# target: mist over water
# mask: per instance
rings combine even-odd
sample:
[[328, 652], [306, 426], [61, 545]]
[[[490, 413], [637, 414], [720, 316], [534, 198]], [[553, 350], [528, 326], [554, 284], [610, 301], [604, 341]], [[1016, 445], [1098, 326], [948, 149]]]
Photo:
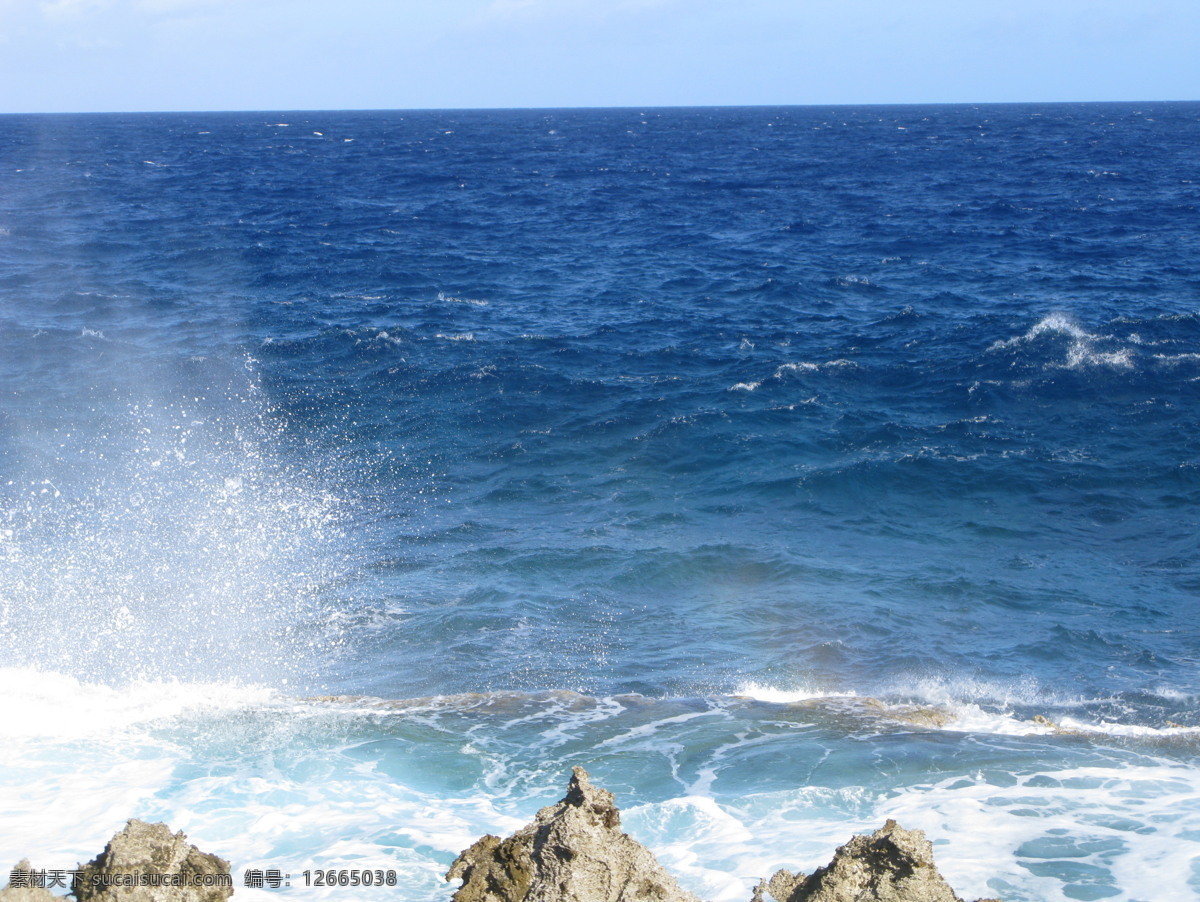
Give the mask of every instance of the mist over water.
[[1200, 567], [1200, 314], [1195, 307], [1200, 107], [1173, 104], [950, 108], [235, 114], [0, 118], [0, 792], [10, 804], [0, 855], [62, 868], [94, 853], [128, 816], [163, 820], [241, 868], [394, 868], [407, 900], [446, 900], [445, 867], [479, 834], [509, 832], [559, 796], [574, 763], [617, 794], [625, 826], [703, 899], [734, 902], [777, 867], [812, 869], [851, 835], [892, 818], [927, 831], [958, 894], [1015, 900], [1192, 899], [1198, 891]]
[[203, 358], [172, 359], [138, 344], [85, 329], [77, 335], [39, 331], [19, 337], [26, 355], [65, 361], [41, 386], [42, 396], [27, 398], [7, 416], [9, 446], [0, 500], [0, 633], [12, 664], [112, 685], [145, 680], [238, 681], [299, 687], [317, 684], [333, 663], [338, 637], [327, 587], [344, 573], [347, 556], [343, 530], [347, 505], [321, 461], [281, 457], [286, 425], [260, 389], [254, 358], [232, 359], [216, 367]]

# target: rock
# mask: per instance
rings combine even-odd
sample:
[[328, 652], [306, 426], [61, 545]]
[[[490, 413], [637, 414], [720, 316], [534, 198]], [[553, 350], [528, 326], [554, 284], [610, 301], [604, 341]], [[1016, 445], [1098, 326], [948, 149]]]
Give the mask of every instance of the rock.
[[805, 875], [801, 873], [795, 873], [781, 869], [774, 874], [769, 880], [763, 880], [755, 887], [751, 902], [767, 902], [770, 898], [778, 902], [787, 902], [796, 890], [805, 880]]
[[890, 818], [884, 826], [870, 836], [857, 835], [837, 850], [831, 863], [806, 877], [782, 870], [756, 888], [752, 902], [900, 902], [962, 902], [934, 866], [931, 844], [920, 830], [906, 831]]
[[10, 882], [0, 892], [0, 899], [4, 902], [58, 902], [52, 893], [47, 889], [41, 886], [35, 886], [34, 872], [28, 858], [19, 862], [10, 873]]
[[1035, 715], [1030, 722], [1036, 725], [1050, 729], [1056, 734], [1062, 736], [1085, 736], [1086, 732], [1082, 730], [1064, 727], [1058, 723], [1042, 715]]
[[183, 831], [173, 834], [164, 823], [151, 824], [134, 819], [112, 838], [102, 853], [90, 863], [80, 866], [74, 889], [77, 902], [223, 902], [232, 895], [233, 889], [228, 862], [214, 855], [204, 853], [188, 843]]
[[909, 705], [895, 705], [886, 708], [884, 716], [897, 721], [911, 724], [917, 726], [941, 729], [951, 723], [956, 719], [954, 714], [948, 710], [931, 706]]
[[462, 879], [462, 885], [452, 898], [452, 902], [700, 902], [692, 894], [685, 892], [661, 866], [650, 851], [620, 830], [620, 817], [612, 793], [592, 786], [585, 769], [575, 766], [565, 799], [540, 810], [533, 821], [505, 840], [487, 834], [458, 856], [446, 875], [447, 880]]

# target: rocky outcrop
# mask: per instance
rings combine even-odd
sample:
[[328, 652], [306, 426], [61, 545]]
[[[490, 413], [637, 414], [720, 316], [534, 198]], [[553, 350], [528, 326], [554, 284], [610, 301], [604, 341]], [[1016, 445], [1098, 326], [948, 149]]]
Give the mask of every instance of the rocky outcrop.
[[182, 831], [173, 834], [164, 823], [151, 824], [135, 819], [128, 822], [123, 830], [113, 836], [103, 852], [91, 862], [80, 866], [74, 889], [77, 902], [224, 902], [233, 892], [229, 863], [215, 855], [204, 853], [189, 843]]
[[[648, 850], [620, 830], [620, 818], [611, 793], [592, 786], [584, 769], [575, 766], [566, 797], [558, 804], [540, 809], [534, 821], [506, 839], [487, 834], [458, 856], [445, 877], [463, 881], [451, 902], [699, 902], [696, 897], [682, 890]], [[755, 888], [751, 902], [961, 902], [934, 865], [931, 845], [920, 830], [907, 831], [890, 819], [871, 836], [857, 835], [837, 850], [830, 864], [807, 875], [781, 870]]]
[[682, 889], [661, 866], [650, 851], [620, 830], [620, 818], [611, 792], [592, 786], [584, 769], [575, 766], [566, 796], [557, 804], [540, 809], [534, 821], [504, 840], [487, 834], [458, 856], [446, 876], [446, 880], [462, 879], [462, 885], [452, 897], [452, 902], [700, 902]]
[[51, 892], [43, 887], [34, 885], [34, 871], [28, 859], [24, 859], [11, 869], [9, 883], [0, 892], [0, 899], [4, 902], [55, 902], [55, 898]]
[[831, 863], [807, 876], [782, 870], [756, 888], [751, 902], [961, 902], [934, 865], [931, 844], [920, 830], [905, 830], [890, 818], [882, 828], [869, 836], [857, 835], [837, 850]]
[[868, 697], [861, 700], [862, 709], [888, 719], [923, 727], [938, 729], [944, 728], [955, 720], [955, 714], [948, 709], [929, 705], [916, 705], [890, 704], [872, 697]]
[[[204, 853], [189, 843], [182, 832], [173, 834], [165, 824], [151, 824], [135, 819], [128, 822], [123, 830], [114, 835], [100, 855], [76, 870], [72, 891], [78, 902], [225, 902], [233, 893], [229, 863], [214, 855]], [[46, 886], [65, 885], [71, 871], [43, 871], [32, 868], [28, 860], [23, 860], [11, 870], [9, 884], [0, 890], [0, 902], [61, 902], [61, 898], [51, 893]]]
[[793, 894], [805, 881], [805, 875], [801, 873], [795, 873], [782, 869], [774, 874], [769, 880], [762, 880], [754, 889], [751, 902], [767, 902], [771, 900], [778, 902], [789, 902]]
[[[584, 768], [575, 767], [565, 798], [538, 811], [535, 820], [506, 839], [487, 834], [458, 856], [445, 878], [462, 881], [451, 902], [700, 902], [663, 869], [650, 851], [620, 830], [620, 816], [611, 792], [592, 786]], [[858, 835], [837, 850], [830, 864], [808, 875], [781, 870], [755, 887], [751, 902], [962, 902], [934, 866], [931, 845], [920, 830], [907, 831], [891, 820], [870, 836]], [[78, 902], [224, 902], [234, 893], [228, 862], [191, 846], [182, 832], [172, 834], [167, 825], [130, 820], [95, 860], [79, 868], [73, 891]], [[38, 882], [52, 872], [32, 870], [27, 859], [12, 869], [9, 885], [0, 890], [0, 902], [51, 902], [58, 899]]]

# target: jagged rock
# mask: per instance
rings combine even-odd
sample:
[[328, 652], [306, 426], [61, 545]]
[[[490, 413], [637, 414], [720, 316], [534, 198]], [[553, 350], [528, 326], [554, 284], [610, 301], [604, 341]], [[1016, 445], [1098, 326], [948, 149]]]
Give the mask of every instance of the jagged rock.
[[560, 803], [540, 809], [534, 821], [504, 840], [487, 834], [458, 856], [445, 877], [448, 881], [461, 878], [463, 882], [451, 902], [699, 902], [694, 895], [683, 891], [646, 848], [620, 830], [620, 816], [610, 792], [592, 786], [582, 767], [574, 767], [567, 794]]
[[774, 874], [769, 880], [762, 880], [754, 889], [751, 902], [768, 902], [768, 899], [773, 899], [779, 902], [787, 902], [796, 890], [805, 880], [805, 875], [801, 873], [795, 873], [782, 869]]
[[29, 860], [25, 859], [19, 862], [10, 873], [10, 882], [0, 892], [0, 899], [4, 902], [58, 902], [53, 894], [46, 888], [33, 885], [33, 870]]
[[102, 853], [90, 863], [80, 866], [74, 890], [78, 902], [224, 902], [233, 892], [228, 862], [214, 855], [204, 853], [188, 843], [183, 831], [173, 834], [164, 823], [151, 824], [134, 819], [112, 838]]
[[837, 850], [831, 863], [807, 876], [782, 870], [756, 888], [751, 902], [912, 902], [962, 902], [934, 866], [931, 844], [920, 830], [906, 831], [890, 818], [882, 828], [869, 836], [857, 835]]

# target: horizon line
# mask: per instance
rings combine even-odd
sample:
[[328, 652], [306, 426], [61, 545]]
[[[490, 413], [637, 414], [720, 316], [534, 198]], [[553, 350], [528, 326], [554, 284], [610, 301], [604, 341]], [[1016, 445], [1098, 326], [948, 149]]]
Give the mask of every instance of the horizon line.
[[174, 109], [0, 111], [1, 116], [169, 115], [193, 114], [200, 115], [236, 114], [383, 113], [454, 112], [561, 112], [584, 111], [780, 109], [826, 109], [904, 107], [952, 107], [1054, 106], [1168, 104], [1195, 104], [1199, 99], [1141, 99], [1137, 100], [1048, 100], [1026, 101], [947, 101], [816, 103], [677, 104], [545, 106], [351, 107], [280, 107], [276, 108]]

